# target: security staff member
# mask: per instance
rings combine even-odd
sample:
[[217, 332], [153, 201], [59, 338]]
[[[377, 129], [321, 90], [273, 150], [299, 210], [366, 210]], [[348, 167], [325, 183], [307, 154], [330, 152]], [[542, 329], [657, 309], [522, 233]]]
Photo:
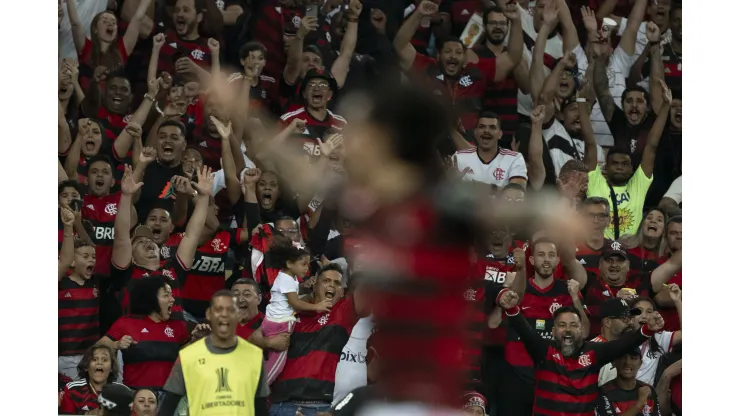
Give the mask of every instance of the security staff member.
[[238, 312], [235, 298], [230, 290], [220, 290], [213, 295], [211, 299], [209, 320], [212, 333], [179, 351], [179, 356], [164, 387], [166, 395], [157, 415], [171, 416], [175, 411], [182, 397], [187, 396], [189, 416], [202, 416], [227, 414], [235, 416], [268, 416], [267, 397], [269, 393], [264, 372], [262, 350], [237, 336]]

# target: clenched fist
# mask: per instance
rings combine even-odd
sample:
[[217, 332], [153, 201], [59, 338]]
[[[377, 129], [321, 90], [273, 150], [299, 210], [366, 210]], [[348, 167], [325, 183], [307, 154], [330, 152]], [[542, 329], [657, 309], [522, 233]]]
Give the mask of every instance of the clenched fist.
[[499, 306], [505, 310], [510, 309], [518, 305], [519, 299], [518, 295], [514, 292], [510, 290], [506, 290], [505, 292], [501, 294], [499, 301]]

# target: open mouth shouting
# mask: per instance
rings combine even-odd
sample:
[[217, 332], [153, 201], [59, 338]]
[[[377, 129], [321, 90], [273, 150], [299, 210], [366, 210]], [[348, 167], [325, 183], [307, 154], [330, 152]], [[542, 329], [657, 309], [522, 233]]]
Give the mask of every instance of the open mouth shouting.
[[93, 275], [95, 263], [89, 263], [85, 268], [85, 276], [86, 278], [90, 278]]
[[332, 288], [328, 288], [325, 290], [324, 297], [329, 300], [334, 301], [336, 294], [335, 290]]
[[151, 225], [149, 227], [152, 232], [155, 242], [159, 244], [163, 243], [163, 240], [165, 236], [162, 227], [159, 225]]
[[274, 202], [272, 193], [268, 191], [264, 192], [263, 191], [260, 199], [260, 203], [263, 208], [269, 208], [273, 206]]
[[639, 123], [642, 116], [637, 108], [633, 108], [629, 110], [628, 119], [631, 124], [637, 124]]
[[458, 59], [454, 58], [449, 58], [445, 63], [445, 67], [444, 65], [445, 71], [449, 74], [455, 74], [457, 73], [459, 68], [460, 62]]
[[675, 115], [674, 119], [677, 124], [681, 124], [682, 120], [682, 110], [681, 112], [680, 110], [676, 112]]
[[164, 159], [171, 159], [174, 155], [174, 146], [171, 142], [166, 142], [162, 144], [161, 148], [162, 152], [161, 155]]
[[564, 346], [573, 346], [575, 341], [573, 334], [569, 332], [568, 332], [563, 335], [562, 342]]
[[82, 149], [84, 154], [89, 156], [95, 154], [97, 145], [95, 139], [91, 137], [89, 137], [84, 140]]
[[187, 30], [187, 23], [186, 19], [182, 16], [178, 16], [175, 20], [175, 27], [178, 34], [182, 35], [186, 34]]
[[323, 104], [324, 102], [324, 95], [322, 92], [318, 91], [312, 91], [310, 97], [310, 101], [313, 106], [319, 106]]
[[95, 378], [104, 379], [105, 377], [105, 370], [102, 364], [96, 364], [93, 369], [93, 375]]
[[229, 331], [230, 324], [228, 320], [228, 319], [223, 318], [219, 318], [217, 321], [216, 328], [217, 330], [222, 331], [224, 332]]

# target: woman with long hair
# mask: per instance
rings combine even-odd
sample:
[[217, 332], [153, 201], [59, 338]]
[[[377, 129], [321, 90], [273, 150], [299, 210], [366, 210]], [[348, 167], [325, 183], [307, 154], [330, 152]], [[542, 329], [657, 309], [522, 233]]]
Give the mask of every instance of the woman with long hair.
[[[663, 331], [654, 335], [640, 347], [642, 359], [642, 364], [637, 373], [637, 379], [643, 382], [651, 385], [655, 385], [655, 379], [661, 357], [670, 352], [674, 346], [681, 344], [682, 340], [682, 332], [680, 329], [674, 332], [670, 331]], [[639, 328], [647, 322], [648, 316], [658, 309], [654, 301], [648, 297], [639, 297], [631, 300], [629, 304], [631, 309], [639, 309], [641, 314], [633, 317], [633, 328]], [[681, 312], [681, 290], [675, 284], [665, 290], [670, 290], [672, 299], [675, 303], [680, 317]]]
[[89, 40], [86, 36], [74, 1], [67, 1], [67, 9], [72, 31], [74, 44], [77, 52], [80, 65], [80, 84], [84, 90], [92, 77], [96, 67], [104, 65], [110, 72], [125, 66], [129, 56], [138, 42], [141, 22], [152, 0], [142, 0], [122, 37], [118, 36], [118, 19], [113, 11], [107, 10], [97, 14], [92, 20]]
[[61, 396], [60, 412], [68, 414], [85, 414], [89, 411], [97, 408], [97, 401], [99, 393], [105, 384], [114, 382], [118, 377], [118, 366], [115, 352], [107, 346], [101, 345], [96, 345], [89, 348], [83, 356], [78, 366], [78, 379], [67, 383]]
[[[641, 259], [642, 263], [638, 269], [645, 269], [646, 262], [656, 262], [660, 256], [660, 246], [665, 233], [665, 224], [667, 216], [663, 210], [659, 208], [651, 208], [647, 210], [637, 234], [623, 236], [619, 241], [629, 253]], [[646, 271], [651, 271], [657, 266], [657, 262], [650, 268]], [[631, 265], [632, 270], [637, 269], [636, 265]]]

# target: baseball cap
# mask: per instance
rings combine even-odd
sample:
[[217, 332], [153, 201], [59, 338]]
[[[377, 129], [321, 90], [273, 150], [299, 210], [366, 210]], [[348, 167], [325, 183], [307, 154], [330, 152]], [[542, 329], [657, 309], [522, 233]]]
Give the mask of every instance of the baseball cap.
[[146, 226], [142, 225], [138, 225], [140, 226], [137, 226], [132, 237], [132, 242], [138, 238], [147, 238], [151, 240], [155, 240], [152, 232], [150, 228]]
[[616, 241], [614, 241], [604, 249], [602, 253], [601, 258], [607, 258], [613, 256], [617, 256], [621, 257], [625, 260], [629, 260], [626, 252], [623, 248], [622, 244]]
[[311, 68], [306, 74], [303, 80], [301, 87], [301, 93], [302, 95], [308, 85], [309, 81], [316, 79], [321, 79], [326, 80], [329, 84], [330, 89], [334, 92], [336, 92], [338, 88], [337, 84], [333, 77], [329, 72], [323, 69], [319, 69]]
[[636, 316], [642, 313], [641, 309], [635, 308], [630, 308], [628, 304], [624, 299], [616, 298], [612, 298], [604, 301], [601, 306], [601, 318], [616, 318]]
[[462, 410], [472, 407], [481, 407], [485, 413], [485, 411], [487, 404], [485, 397], [481, 394], [477, 392], [468, 392], [463, 395], [463, 403]]
[[105, 409], [107, 415], [125, 415], [127, 416], [131, 414], [134, 395], [133, 391], [123, 384], [117, 383], [108, 383], [103, 388], [98, 397], [98, 402], [101, 408]]
[[636, 357], [642, 357], [642, 353], [640, 349], [639, 348], [635, 348], [626, 352], [625, 355]]

